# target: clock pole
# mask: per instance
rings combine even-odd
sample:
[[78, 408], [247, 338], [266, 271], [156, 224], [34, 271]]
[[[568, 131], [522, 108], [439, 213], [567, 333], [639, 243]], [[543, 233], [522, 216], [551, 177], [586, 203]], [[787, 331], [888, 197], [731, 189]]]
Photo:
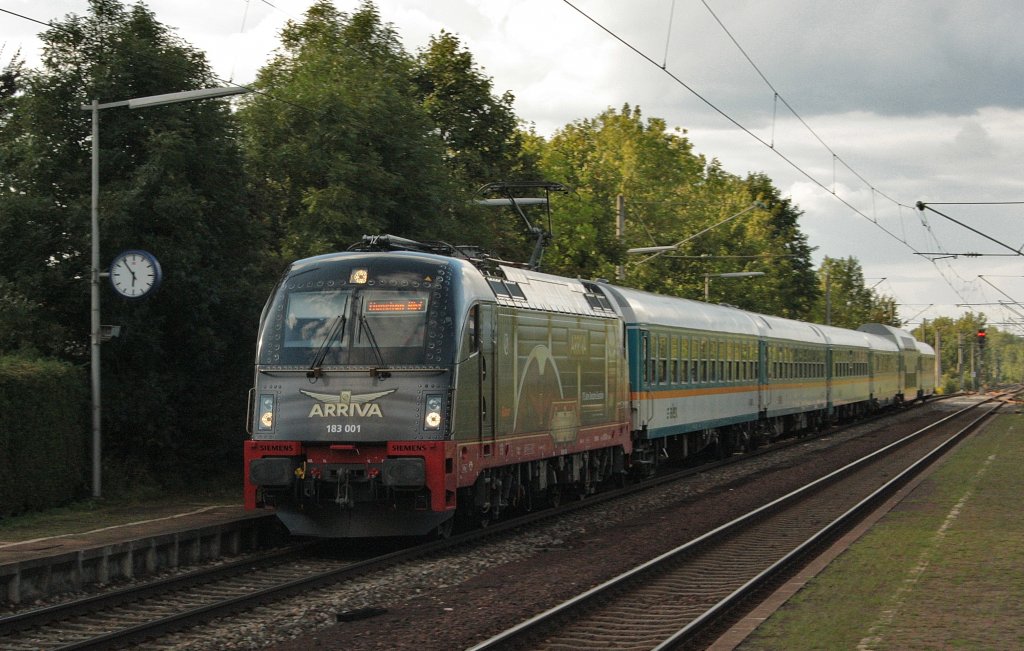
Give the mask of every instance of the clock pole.
[[98, 207], [99, 180], [99, 104], [95, 98], [91, 104], [92, 115], [91, 184], [91, 374], [92, 400], [92, 493], [93, 497], [101, 497], [101, 390], [100, 367], [101, 324], [100, 317], [100, 265]]
[[101, 414], [100, 353], [101, 335], [99, 294], [100, 290], [100, 279], [104, 275], [100, 270], [98, 207], [99, 183], [99, 110], [117, 107], [140, 108], [196, 100], [229, 96], [250, 92], [248, 88], [240, 86], [199, 89], [112, 102], [102, 103], [95, 99], [89, 104], [80, 105], [80, 109], [92, 112], [91, 187], [91, 358], [93, 497], [101, 497]]

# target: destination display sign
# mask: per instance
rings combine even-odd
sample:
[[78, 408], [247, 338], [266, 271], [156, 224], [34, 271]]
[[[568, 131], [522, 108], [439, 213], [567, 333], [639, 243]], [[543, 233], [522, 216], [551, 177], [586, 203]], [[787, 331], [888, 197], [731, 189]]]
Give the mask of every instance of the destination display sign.
[[427, 302], [426, 299], [401, 299], [399, 300], [369, 300], [366, 305], [366, 313], [417, 313], [426, 311]]

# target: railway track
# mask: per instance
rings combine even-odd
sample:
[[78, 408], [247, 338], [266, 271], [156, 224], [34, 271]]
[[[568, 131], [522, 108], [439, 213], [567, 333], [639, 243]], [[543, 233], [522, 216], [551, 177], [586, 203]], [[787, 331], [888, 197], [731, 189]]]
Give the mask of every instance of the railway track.
[[114, 648], [152, 640], [227, 615], [378, 571], [384, 568], [433, 554], [486, 537], [498, 536], [512, 529], [613, 500], [708, 470], [801, 443], [808, 439], [795, 439], [739, 456], [669, 473], [655, 479], [507, 521], [496, 523], [485, 529], [367, 559], [346, 559], [316, 553], [314, 544], [300, 545], [222, 565], [45, 608], [0, 618], [0, 650]]
[[983, 403], [956, 412], [892, 444], [583, 593], [473, 647], [471, 651], [502, 649], [655, 649], [704, 648], [714, 636], [742, 614], [742, 603], [755, 601], [804, 564], [817, 551], [853, 526], [858, 520], [934, 461], [1001, 406]]
[[23, 612], [0, 618], [0, 650], [75, 649], [103, 648], [136, 642], [164, 634], [251, 604], [286, 595], [289, 585], [315, 580], [318, 575], [326, 578], [361, 565], [357, 561], [325, 557], [315, 553], [314, 543], [302, 543], [266, 552], [235, 561], [47, 607]]

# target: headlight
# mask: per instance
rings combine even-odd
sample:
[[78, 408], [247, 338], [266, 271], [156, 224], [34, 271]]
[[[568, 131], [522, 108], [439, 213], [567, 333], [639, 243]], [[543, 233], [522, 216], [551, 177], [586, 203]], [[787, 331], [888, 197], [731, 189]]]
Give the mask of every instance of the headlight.
[[425, 400], [425, 408], [424, 429], [431, 430], [436, 430], [440, 428], [442, 422], [443, 404], [443, 396], [434, 394], [436, 395], [428, 395]]
[[259, 401], [259, 410], [258, 429], [261, 431], [269, 431], [273, 429], [274, 419], [274, 412], [275, 396], [272, 394], [261, 394]]

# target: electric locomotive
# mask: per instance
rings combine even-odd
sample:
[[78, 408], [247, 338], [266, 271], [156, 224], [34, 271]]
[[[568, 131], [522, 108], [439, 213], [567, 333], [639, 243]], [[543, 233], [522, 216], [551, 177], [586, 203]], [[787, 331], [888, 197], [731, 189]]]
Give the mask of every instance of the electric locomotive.
[[445, 250], [391, 236], [367, 237], [359, 250], [318, 256], [293, 263], [282, 276], [261, 316], [254, 387], [250, 397], [250, 438], [245, 445], [245, 508], [270, 505], [293, 534], [332, 537], [447, 534], [457, 512], [484, 523], [510, 508], [530, 508], [535, 500], [557, 501], [564, 492], [591, 493], [599, 482], [622, 473], [631, 450], [623, 326], [604, 295], [588, 283], [501, 265], [483, 269], [455, 249]]

